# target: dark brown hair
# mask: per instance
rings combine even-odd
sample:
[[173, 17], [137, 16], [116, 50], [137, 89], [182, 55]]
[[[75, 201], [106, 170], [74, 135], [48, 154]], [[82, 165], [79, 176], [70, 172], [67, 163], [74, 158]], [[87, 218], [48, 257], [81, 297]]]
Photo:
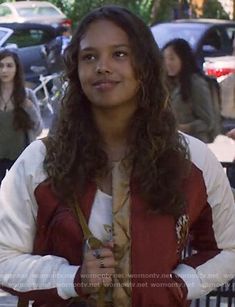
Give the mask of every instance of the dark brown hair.
[[[186, 101], [191, 97], [192, 89], [192, 85], [191, 78], [192, 80], [192, 75], [196, 73], [202, 75], [202, 73], [197, 63], [191, 47], [187, 41], [183, 39], [179, 38], [177, 38], [170, 41], [162, 48], [163, 53], [166, 48], [171, 47], [177, 55], [179, 57], [181, 64], [181, 69], [178, 76], [176, 77], [179, 79], [180, 85], [180, 92], [183, 100]], [[171, 79], [169, 76], [169, 82], [171, 82], [172, 77]]]
[[[25, 101], [26, 97], [26, 94], [24, 80], [24, 74], [22, 65], [18, 55], [14, 52], [10, 50], [6, 49], [0, 51], [0, 61], [7, 57], [11, 57], [14, 61], [16, 66], [16, 73], [14, 79], [14, 84], [13, 88], [12, 99], [14, 107], [14, 120], [13, 124], [15, 129], [18, 130], [18, 129], [26, 131], [32, 128], [33, 128], [33, 123], [26, 111], [23, 109], [23, 105]], [[0, 96], [1, 94], [1, 85], [0, 87]]]
[[59, 196], [66, 199], [78, 188], [83, 191], [86, 183], [101, 175], [105, 174], [108, 168], [108, 159], [103, 147], [103, 141], [93, 120], [89, 102], [82, 90], [78, 74], [78, 64], [79, 44], [83, 36], [92, 22], [103, 19], [111, 21], [127, 33], [134, 57], [134, 66], [136, 74], [142, 85], [138, 95], [138, 108], [130, 123], [129, 138], [130, 149], [128, 159], [132, 162], [133, 168], [132, 177], [137, 184], [139, 193], [150, 205], [156, 211], [163, 213], [169, 213], [175, 216], [179, 215], [184, 207], [184, 200], [181, 190], [181, 185], [187, 169], [187, 147], [182, 136], [178, 134], [174, 117], [169, 107], [168, 96], [165, 85], [161, 54], [149, 29], [142, 20], [126, 9], [118, 6], [104, 6], [93, 11], [83, 19], [74, 34], [71, 42], [66, 51], [65, 58], [65, 63], [68, 80], [68, 87], [62, 105], [61, 115], [55, 136], [49, 139], [47, 153], [44, 165], [54, 189]]

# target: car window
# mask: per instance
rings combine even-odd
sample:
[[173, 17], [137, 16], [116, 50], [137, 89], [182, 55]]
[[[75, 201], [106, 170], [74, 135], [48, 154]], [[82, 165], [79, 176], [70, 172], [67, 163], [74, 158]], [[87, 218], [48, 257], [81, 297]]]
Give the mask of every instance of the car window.
[[192, 25], [186, 24], [163, 24], [165, 23], [157, 25], [151, 28], [152, 31], [156, 41], [159, 47], [161, 48], [169, 41], [176, 38], [182, 38], [186, 40], [190, 43], [191, 47], [194, 48], [199, 39], [201, 35], [202, 29], [202, 27], [197, 25], [197, 24]]
[[232, 53], [233, 45], [233, 38], [235, 34], [235, 27], [222, 26], [218, 26], [218, 27], [211, 30], [206, 35], [203, 40], [203, 45], [202, 47], [204, 51], [208, 50], [208, 48], [211, 48], [211, 52], [213, 50], [220, 53], [217, 55], [228, 55]]
[[235, 43], [235, 27], [227, 27], [226, 30], [226, 32], [228, 36], [230, 45], [231, 45], [231, 48], [232, 50]]
[[1, 40], [1, 39], [5, 37], [7, 32], [3, 30], [0, 30], [0, 42]]
[[49, 6], [45, 6], [43, 7], [31, 7], [17, 8], [17, 13], [18, 11], [19, 16], [23, 17], [27, 17], [32, 16], [32, 17], [44, 15], [56, 16], [61, 14], [54, 8]]
[[41, 15], [45, 15], [56, 16], [60, 15], [60, 11], [59, 13], [55, 8], [47, 6], [43, 7], [38, 7], [38, 14]]
[[222, 37], [221, 33], [218, 29], [214, 29], [210, 31], [209, 31], [205, 37], [203, 43], [203, 47], [207, 46], [215, 49], [218, 50], [222, 49], [223, 44], [222, 43], [223, 38]]
[[233, 40], [231, 39], [235, 38], [235, 26], [233, 27], [228, 27], [225, 29], [229, 38], [229, 39]]
[[19, 16], [24, 17], [34, 16], [35, 14], [35, 8], [29, 7], [27, 8], [17, 8], [17, 12]]
[[19, 48], [25, 47], [34, 46], [46, 43], [47, 42], [50, 40], [50, 36], [48, 32], [38, 29], [31, 29], [27, 30], [15, 30], [12, 34], [8, 39], [6, 43], [9, 44], [9, 43], [13, 43], [17, 44]]
[[0, 6], [0, 16], [2, 17], [7, 16], [12, 14], [11, 10], [7, 7], [3, 6]]
[[3, 46], [6, 41], [11, 35], [13, 32], [13, 30], [8, 28], [0, 27], [0, 48], [3, 47]]

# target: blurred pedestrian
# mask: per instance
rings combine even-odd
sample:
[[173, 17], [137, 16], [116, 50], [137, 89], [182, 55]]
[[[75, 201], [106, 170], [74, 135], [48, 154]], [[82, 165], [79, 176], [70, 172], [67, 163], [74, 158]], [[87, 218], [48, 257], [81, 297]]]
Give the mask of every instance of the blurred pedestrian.
[[[228, 166], [227, 171], [227, 175], [229, 179], [231, 185], [235, 190], [235, 160], [233, 160], [233, 162]], [[234, 128], [230, 130], [229, 130], [226, 135], [232, 139], [235, 140], [235, 128]]]
[[180, 39], [175, 39], [167, 43], [163, 48], [163, 55], [168, 78], [168, 84], [170, 92], [172, 107], [177, 119], [181, 131], [189, 134], [207, 143], [213, 141], [214, 137], [214, 125], [219, 125], [218, 119], [215, 118], [214, 114], [212, 96], [207, 82], [203, 76], [197, 64], [191, 48], [187, 41]]
[[226, 133], [233, 127], [235, 126], [235, 73], [230, 73], [225, 79], [220, 82], [221, 92], [221, 113], [223, 117], [223, 132]]
[[[65, 53], [65, 62], [68, 84], [55, 134], [45, 140], [38, 140], [27, 148], [4, 179], [0, 193], [0, 284], [7, 290], [25, 299], [36, 300], [35, 306], [131, 306], [135, 307], [160, 306], [164, 307], [188, 306], [191, 299], [204, 295], [217, 286], [226, 282], [235, 275], [235, 207], [231, 190], [221, 165], [205, 144], [194, 138], [178, 132], [174, 117], [169, 106], [168, 95], [165, 88], [161, 55], [149, 28], [143, 21], [126, 9], [116, 6], [103, 6], [91, 12], [81, 21]], [[182, 252], [191, 238], [195, 254], [182, 260]]]
[[24, 82], [23, 69], [19, 58], [17, 54], [9, 50], [2, 50], [0, 53], [0, 184], [5, 174], [7, 169], [8, 171], [14, 162], [29, 143], [33, 141], [42, 131], [42, 122], [36, 97], [31, 90], [24, 87]]
[[71, 30], [70, 28], [66, 26], [62, 26], [61, 29], [61, 35], [62, 45], [61, 52], [63, 55], [66, 48], [69, 44], [71, 40]]

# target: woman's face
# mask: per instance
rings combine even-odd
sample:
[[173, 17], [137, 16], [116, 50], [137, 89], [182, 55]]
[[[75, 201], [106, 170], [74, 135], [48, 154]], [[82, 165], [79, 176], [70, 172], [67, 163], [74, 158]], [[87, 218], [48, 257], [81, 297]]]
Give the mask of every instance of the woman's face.
[[80, 48], [78, 58], [78, 73], [83, 91], [91, 103], [93, 108], [106, 109], [121, 107], [121, 106], [136, 109], [137, 105], [137, 101], [136, 97], [140, 83], [136, 77], [133, 66], [133, 56], [128, 37], [126, 33], [119, 27], [112, 22], [107, 20], [100, 20], [92, 23], [88, 28], [80, 43]]
[[16, 64], [13, 58], [14, 57], [8, 56], [4, 58], [0, 61], [0, 78], [1, 82], [5, 83], [12, 82], [13, 82], [16, 72]]
[[182, 65], [181, 61], [179, 57], [171, 46], [168, 46], [163, 52], [164, 61], [168, 76], [174, 77], [178, 75], [180, 73]]

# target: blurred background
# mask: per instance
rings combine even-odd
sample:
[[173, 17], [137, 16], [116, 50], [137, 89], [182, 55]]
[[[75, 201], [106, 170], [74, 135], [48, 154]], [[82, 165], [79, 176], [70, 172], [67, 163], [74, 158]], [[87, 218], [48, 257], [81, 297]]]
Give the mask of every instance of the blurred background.
[[[46, 136], [59, 111], [59, 106], [67, 84], [63, 74], [63, 53], [70, 40], [72, 33], [81, 19], [88, 11], [101, 5], [111, 3], [125, 6], [141, 17], [150, 27], [157, 43], [160, 48], [171, 39], [179, 37], [185, 39], [190, 43], [198, 63], [204, 73], [217, 81], [220, 89], [220, 113], [222, 125], [221, 134], [217, 135], [213, 143], [207, 144], [221, 162], [233, 162], [235, 155], [235, 141], [225, 135], [228, 130], [235, 128], [235, 0], [114, 0], [110, 1], [100, 0], [61, 0], [39, 1], [8, 1], [0, 0], [0, 49], [9, 48], [18, 53], [23, 63], [27, 86], [33, 89], [38, 99], [41, 112], [44, 122], [44, 128], [40, 137]], [[231, 283], [225, 288], [211, 296], [209, 305], [206, 297], [199, 302], [194, 302], [192, 306], [235, 306], [235, 284]], [[0, 306], [16, 306], [16, 298], [0, 291]]]

